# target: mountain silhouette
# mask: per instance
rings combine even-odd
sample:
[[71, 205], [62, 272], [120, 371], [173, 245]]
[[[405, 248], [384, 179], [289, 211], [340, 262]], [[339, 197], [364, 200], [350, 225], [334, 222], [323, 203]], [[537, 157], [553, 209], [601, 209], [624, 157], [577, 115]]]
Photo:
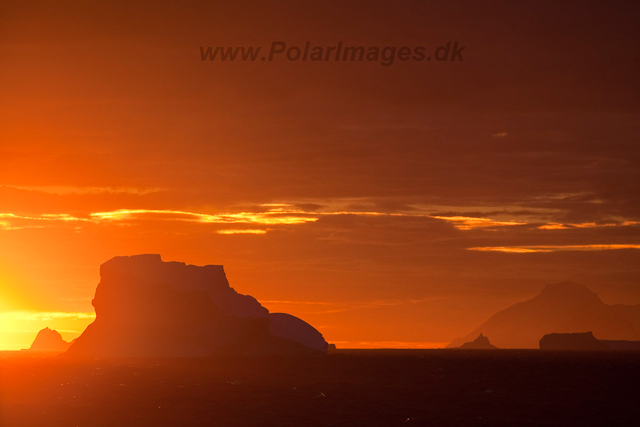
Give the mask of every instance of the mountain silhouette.
[[456, 348], [463, 349], [497, 349], [499, 348], [491, 344], [488, 338], [481, 333], [474, 341], [467, 342]]
[[638, 330], [631, 321], [622, 314], [625, 310], [604, 304], [597, 295], [584, 286], [572, 281], [548, 285], [534, 298], [513, 305], [500, 311], [489, 318], [486, 322], [469, 334], [450, 343], [448, 347], [457, 347], [480, 334], [491, 336], [493, 344], [501, 348], [538, 348], [540, 339], [546, 334], [555, 333], [572, 333], [592, 331], [598, 338], [612, 340], [634, 340], [639, 338]]
[[69, 348], [70, 344], [64, 340], [59, 332], [46, 327], [45, 329], [40, 330], [31, 346], [28, 350], [31, 351], [64, 352]]
[[611, 306], [613, 310], [617, 313], [621, 315], [632, 323], [637, 331], [640, 333], [640, 304], [634, 305], [629, 305], [617, 304]]
[[92, 302], [96, 312], [96, 318], [66, 352], [68, 356], [109, 357], [143, 357], [204, 356], [223, 353], [263, 354], [278, 354], [326, 352], [327, 343], [319, 332], [302, 320], [287, 314], [271, 314], [253, 297], [237, 293], [228, 283], [223, 267], [219, 265], [196, 266], [178, 262], [163, 262], [160, 255], [143, 255], [115, 257], [100, 266], [101, 279]]

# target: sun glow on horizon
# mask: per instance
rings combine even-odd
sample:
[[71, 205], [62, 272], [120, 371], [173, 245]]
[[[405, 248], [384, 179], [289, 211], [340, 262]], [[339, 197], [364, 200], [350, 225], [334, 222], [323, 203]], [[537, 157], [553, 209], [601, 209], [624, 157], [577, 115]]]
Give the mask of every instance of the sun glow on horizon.
[[66, 341], [70, 341], [78, 336], [83, 332], [87, 325], [94, 321], [95, 317], [95, 313], [85, 312], [59, 312], [24, 310], [16, 310], [10, 311], [0, 312], [0, 351], [10, 351], [24, 349], [30, 347], [38, 332], [47, 327], [58, 330]]

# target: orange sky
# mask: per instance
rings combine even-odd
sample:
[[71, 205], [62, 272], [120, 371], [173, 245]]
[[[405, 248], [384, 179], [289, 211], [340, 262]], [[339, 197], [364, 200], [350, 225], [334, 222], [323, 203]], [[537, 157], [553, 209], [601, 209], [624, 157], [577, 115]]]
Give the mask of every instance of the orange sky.
[[[392, 2], [275, 2], [266, 7], [237, 1], [233, 5], [134, 1], [118, 7], [109, 2], [7, 2], [0, 8], [0, 350], [27, 347], [39, 329], [50, 325], [71, 340], [90, 322], [99, 265], [117, 254], [160, 253], [165, 261], [224, 265], [232, 287], [255, 297], [272, 311], [285, 311], [303, 318], [340, 346], [439, 346], [469, 332], [500, 308], [532, 296], [546, 284], [570, 279], [587, 285], [609, 303], [640, 303], [640, 223], [638, 125], [638, 8], [627, 3], [600, 2], [579, 9], [554, 2], [402, 2], [402, 7]], [[310, 41], [318, 45], [435, 46], [455, 40], [466, 46], [464, 62], [397, 62], [387, 68], [377, 63], [325, 62], [201, 62], [199, 46], [268, 46], [277, 39], [298, 46]]]

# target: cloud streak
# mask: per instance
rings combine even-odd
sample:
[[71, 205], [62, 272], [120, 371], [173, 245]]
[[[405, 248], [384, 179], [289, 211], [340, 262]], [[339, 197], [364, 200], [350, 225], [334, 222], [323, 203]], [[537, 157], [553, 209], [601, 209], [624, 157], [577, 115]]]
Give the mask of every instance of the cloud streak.
[[216, 233], [219, 234], [225, 235], [240, 234], [252, 234], [259, 235], [266, 234], [268, 230], [254, 229], [224, 229], [222, 230], [217, 230]]
[[519, 253], [559, 252], [560, 251], [601, 251], [610, 250], [633, 249], [640, 249], [640, 244], [594, 244], [592, 245], [562, 245], [540, 246], [515, 246], [477, 247], [467, 248], [467, 250], [475, 251], [488, 252]]
[[[36, 215], [23, 215], [12, 213], [0, 213], [0, 231], [71, 226], [77, 233], [90, 226], [126, 225], [140, 227], [157, 227], [160, 223], [165, 230], [172, 222], [176, 228], [182, 223], [213, 227], [208, 231], [221, 236], [241, 235], [250, 236], [262, 236], [274, 230], [307, 226], [299, 229], [303, 233], [313, 230], [315, 240], [347, 244], [390, 245], [413, 245], [445, 238], [456, 243], [449, 246], [454, 250], [512, 253], [518, 254], [569, 251], [599, 251], [638, 248], [638, 244], [627, 239], [625, 243], [595, 244], [593, 232], [578, 234], [581, 230], [598, 230], [597, 242], [616, 239], [614, 229], [624, 228], [629, 237], [635, 235], [640, 222], [632, 218], [606, 217], [599, 222], [564, 222], [549, 220], [554, 216], [561, 216], [562, 212], [536, 209], [524, 210], [519, 205], [499, 208], [487, 206], [474, 212], [471, 207], [458, 207], [458, 211], [433, 213], [434, 206], [402, 204], [395, 207], [397, 211], [385, 212], [383, 208], [365, 200], [339, 200], [266, 203], [220, 213], [210, 213], [178, 209], [120, 209], [87, 213], [86, 216], [66, 213], [47, 213]], [[572, 245], [566, 245], [564, 240], [539, 242], [538, 236], [551, 236], [560, 239], [572, 232]], [[494, 240], [488, 245], [466, 240], [484, 238], [483, 232]], [[514, 238], [526, 244], [513, 245]]]
[[166, 191], [162, 188], [148, 188], [126, 187], [86, 187], [64, 186], [22, 186], [6, 185], [5, 187], [21, 190], [39, 192], [54, 195], [76, 195], [99, 194], [124, 194], [143, 195]]
[[270, 301], [263, 301], [261, 302], [268, 305], [307, 306], [319, 306], [328, 307], [327, 309], [312, 311], [290, 309], [289, 311], [298, 313], [311, 314], [330, 314], [339, 313], [356, 310], [384, 308], [384, 307], [407, 306], [443, 299], [438, 297], [426, 297], [417, 299], [389, 299], [369, 301], [355, 302], [346, 304], [342, 303], [323, 301], [280, 301], [276, 300]]
[[298, 211], [292, 212], [278, 208], [264, 212], [246, 212], [215, 214], [209, 214], [177, 210], [128, 209], [123, 209], [112, 211], [91, 213], [90, 217], [97, 221], [121, 221], [139, 219], [146, 217], [154, 217], [162, 219], [195, 222], [210, 224], [252, 224], [281, 225], [300, 224], [317, 221], [316, 217], [297, 215]]
[[516, 220], [505, 221], [493, 220], [489, 218], [468, 217], [462, 216], [433, 216], [433, 218], [444, 220], [453, 223], [456, 228], [462, 230], [470, 230], [476, 228], [492, 228], [506, 226], [512, 226], [525, 225], [528, 223], [521, 221], [514, 221]]
[[600, 224], [596, 223], [569, 223], [565, 224], [561, 223], [551, 223], [543, 225], [538, 227], [539, 229], [550, 230], [565, 230], [575, 228], [597, 228], [604, 227], [627, 226], [631, 226], [640, 225], [640, 221], [632, 221], [628, 220], [626, 221], [611, 223], [604, 223]]
[[30, 311], [9, 311], [0, 313], [0, 318], [10, 320], [42, 321], [55, 320], [78, 320], [95, 319], [95, 313], [83, 312], [52, 312]]

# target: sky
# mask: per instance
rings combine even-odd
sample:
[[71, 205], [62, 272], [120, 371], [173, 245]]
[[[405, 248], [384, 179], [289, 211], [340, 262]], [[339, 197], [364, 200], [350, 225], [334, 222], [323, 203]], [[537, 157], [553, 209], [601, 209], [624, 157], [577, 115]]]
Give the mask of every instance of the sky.
[[[488, 2], [189, 2], [40, 2], [4, 1], [0, 9], [0, 349], [26, 348], [45, 325], [59, 330], [65, 339], [75, 338], [93, 318], [91, 300], [99, 279], [99, 265], [116, 255], [160, 253], [165, 261], [223, 265], [233, 288], [253, 296], [273, 312], [289, 312], [307, 321], [340, 347], [440, 347], [474, 329], [496, 311], [537, 294], [544, 285], [569, 280], [585, 284], [607, 303], [640, 304], [640, 123], [639, 6], [629, 2], [492, 1]], [[304, 46], [424, 47], [428, 55], [449, 42], [464, 48], [457, 61], [394, 61], [388, 66], [376, 61], [291, 61], [281, 54], [272, 61], [202, 61], [200, 47], [260, 47], [267, 52], [273, 42]]]

